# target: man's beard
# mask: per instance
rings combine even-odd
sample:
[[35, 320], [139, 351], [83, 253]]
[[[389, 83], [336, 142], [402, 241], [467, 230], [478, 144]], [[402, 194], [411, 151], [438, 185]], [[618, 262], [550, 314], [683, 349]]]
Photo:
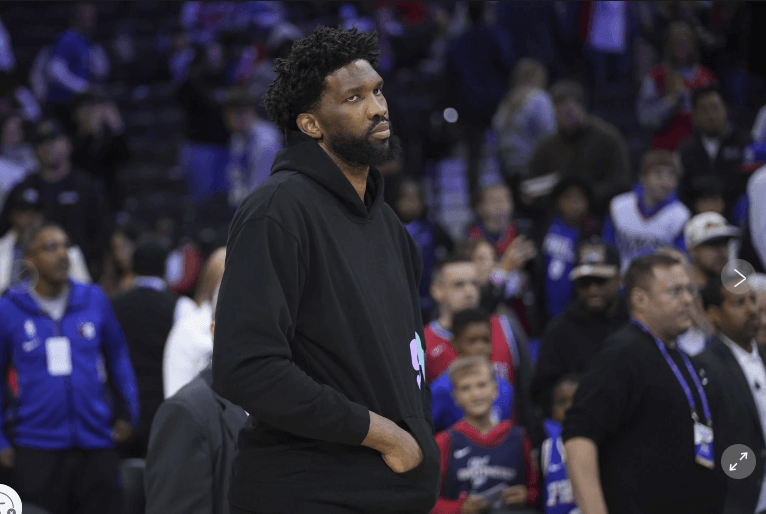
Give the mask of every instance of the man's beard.
[[377, 123], [361, 137], [342, 132], [335, 133], [327, 138], [327, 146], [336, 156], [346, 163], [352, 166], [378, 166], [397, 159], [401, 152], [401, 143], [399, 138], [392, 133], [388, 140], [376, 144], [370, 141], [371, 130], [379, 124]]

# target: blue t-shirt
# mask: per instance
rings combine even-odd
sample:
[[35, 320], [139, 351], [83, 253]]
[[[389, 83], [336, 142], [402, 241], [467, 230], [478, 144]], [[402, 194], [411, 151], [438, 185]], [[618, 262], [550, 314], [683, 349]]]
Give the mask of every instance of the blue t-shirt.
[[[90, 43], [87, 39], [77, 32], [72, 30], [67, 30], [59, 37], [54, 46], [51, 59], [60, 58], [66, 62], [67, 67], [72, 74], [84, 80], [90, 80]], [[51, 80], [48, 95], [48, 103], [61, 105], [69, 103], [74, 98], [74, 93], [60, 84], [55, 80]]]
[[[446, 372], [430, 383], [432, 396], [431, 400], [433, 420], [436, 433], [445, 430], [460, 420], [464, 417], [462, 410], [456, 405], [452, 396], [453, 387]], [[504, 420], [512, 420], [513, 414], [514, 388], [509, 382], [498, 374], [496, 374], [498, 394], [493, 406], [493, 414], [498, 422]]]

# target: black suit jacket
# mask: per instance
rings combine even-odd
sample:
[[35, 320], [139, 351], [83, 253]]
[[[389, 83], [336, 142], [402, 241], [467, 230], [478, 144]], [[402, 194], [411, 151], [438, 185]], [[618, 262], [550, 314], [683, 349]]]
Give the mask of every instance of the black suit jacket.
[[[715, 336], [710, 346], [696, 358], [711, 382], [711, 390], [716, 393], [710, 398], [714, 429], [714, 447], [718, 456], [716, 465], [720, 467], [720, 457], [724, 450], [734, 444], [743, 444], [754, 450], [756, 461], [755, 471], [747, 478], [740, 480], [727, 478], [726, 514], [754, 514], [761, 488], [766, 460], [766, 443], [763, 436], [759, 414], [744, 372], [729, 347]], [[760, 346], [758, 350], [762, 360], [766, 363], [766, 348]]]
[[701, 135], [698, 131], [681, 145], [678, 150], [683, 169], [683, 173], [680, 186], [680, 195], [683, 201], [690, 205], [696, 188], [700, 186], [702, 181], [711, 179], [719, 182], [727, 207], [727, 214], [736, 202], [739, 196], [745, 192], [749, 175], [742, 173], [741, 168], [745, 149], [752, 141], [749, 133], [741, 128], [731, 125], [721, 138], [719, 151], [715, 159], [711, 160], [704, 146]]
[[245, 411], [219, 396], [211, 390], [212, 372], [209, 365], [198, 377], [162, 403], [155, 416], [151, 431], [145, 471], [146, 514], [229, 514], [228, 492], [232, 463], [236, 453], [237, 434], [248, 418]]

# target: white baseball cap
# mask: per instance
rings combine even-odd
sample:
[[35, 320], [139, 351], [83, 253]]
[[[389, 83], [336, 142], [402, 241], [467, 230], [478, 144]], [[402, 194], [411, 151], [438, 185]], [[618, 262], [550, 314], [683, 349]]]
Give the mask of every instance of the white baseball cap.
[[723, 216], [714, 212], [706, 212], [692, 217], [686, 224], [684, 230], [684, 235], [687, 251], [702, 244], [713, 242], [715, 240], [737, 238], [741, 236], [741, 230], [738, 228], [729, 224]]

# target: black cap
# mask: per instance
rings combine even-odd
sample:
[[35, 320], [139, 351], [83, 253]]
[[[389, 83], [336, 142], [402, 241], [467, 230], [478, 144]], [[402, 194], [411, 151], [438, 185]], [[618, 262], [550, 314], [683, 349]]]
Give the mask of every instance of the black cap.
[[42, 211], [43, 209], [41, 197], [39, 190], [33, 187], [27, 187], [23, 188], [16, 188], [12, 190], [7, 200], [9, 211]]
[[39, 145], [47, 141], [61, 137], [66, 137], [66, 134], [58, 121], [54, 119], [46, 119], [37, 124], [34, 131], [33, 140], [35, 145]]
[[577, 249], [577, 262], [575, 267], [571, 272], [569, 276], [570, 280], [574, 280], [585, 277], [592, 277], [611, 278], [619, 276], [620, 268], [620, 260], [618, 251], [614, 246], [605, 242], [597, 236], [593, 236], [579, 245]]

